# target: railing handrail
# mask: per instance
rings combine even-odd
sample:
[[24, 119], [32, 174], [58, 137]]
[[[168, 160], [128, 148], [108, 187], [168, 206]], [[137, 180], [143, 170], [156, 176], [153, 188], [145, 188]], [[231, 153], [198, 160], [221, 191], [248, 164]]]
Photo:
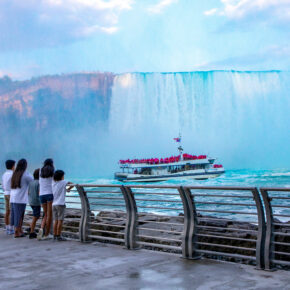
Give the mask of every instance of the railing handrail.
[[[78, 185], [84, 187], [111, 187], [120, 188], [125, 185], [126, 186], [133, 188], [158, 188], [177, 189], [181, 186], [183, 186], [191, 189], [195, 189], [224, 190], [242, 190], [240, 191], [249, 190], [253, 190], [258, 187], [258, 190], [277, 191], [290, 191], [290, 187], [268, 187], [242, 186], [193, 186], [184, 184], [178, 185], [148, 185], [132, 184], [128, 183], [122, 184], [124, 183], [116, 184], [103, 184], [77, 183], [73, 183], [68, 186], [76, 186]], [[2, 186], [1, 182], [0, 186]]]
[[[71, 186], [76, 186], [77, 185], [85, 187], [111, 187], [120, 188], [124, 185], [133, 188], [156, 188], [173, 189], [177, 189], [181, 186], [179, 185], [148, 185], [132, 184], [128, 183], [122, 184], [89, 184], [75, 183]], [[192, 186], [184, 184], [180, 184], [183, 186], [192, 189], [196, 189], [223, 190], [239, 190], [244, 191], [249, 190], [253, 190], [258, 187], [252, 186]], [[289, 188], [285, 188], [287, 192], [287, 190]]]
[[275, 191], [290, 191], [290, 187], [260, 187], [260, 190]]

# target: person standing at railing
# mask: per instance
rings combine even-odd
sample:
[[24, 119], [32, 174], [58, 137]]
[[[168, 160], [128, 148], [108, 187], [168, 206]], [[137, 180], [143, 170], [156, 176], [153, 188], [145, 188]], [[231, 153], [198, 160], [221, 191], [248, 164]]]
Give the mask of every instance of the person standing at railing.
[[64, 179], [64, 171], [60, 170], [56, 170], [54, 174], [53, 191], [53, 206], [52, 204], [53, 212], [54, 225], [53, 228], [54, 236], [54, 240], [61, 241], [65, 240], [61, 235], [65, 211], [65, 201], [66, 191], [69, 192], [73, 187], [74, 186], [69, 186], [66, 190], [66, 186], [72, 184], [72, 183], [65, 180]]
[[33, 174], [34, 180], [30, 182], [28, 190], [28, 195], [29, 203], [31, 207], [33, 212], [33, 216], [32, 221], [30, 227], [30, 231], [29, 238], [32, 239], [37, 237], [37, 235], [35, 232], [35, 227], [36, 223], [40, 216], [41, 210], [41, 206], [39, 196], [39, 174], [40, 170], [39, 168], [35, 170]]
[[37, 238], [39, 240], [43, 240], [51, 238], [50, 233], [51, 224], [52, 220], [52, 206], [53, 198], [52, 187], [52, 183], [54, 172], [54, 167], [53, 160], [51, 159], [46, 159], [43, 166], [40, 171], [40, 177], [39, 181], [40, 189], [39, 196], [41, 204], [44, 214], [40, 229], [38, 233]]
[[11, 210], [10, 203], [11, 181], [12, 176], [15, 168], [15, 163], [17, 163], [13, 160], [8, 160], [5, 162], [6, 168], [7, 169], [5, 172], [2, 177], [2, 185], [4, 193], [5, 205], [5, 225], [6, 233], [9, 234], [14, 234], [14, 230], [12, 226], [10, 226], [10, 214]]
[[14, 237], [16, 238], [25, 237], [22, 230], [22, 226], [26, 205], [28, 201], [28, 188], [29, 184], [33, 179], [31, 175], [26, 171], [27, 167], [27, 162], [24, 158], [18, 161], [15, 171], [12, 176], [11, 181], [10, 203], [11, 205], [11, 226], [15, 226], [15, 233]]

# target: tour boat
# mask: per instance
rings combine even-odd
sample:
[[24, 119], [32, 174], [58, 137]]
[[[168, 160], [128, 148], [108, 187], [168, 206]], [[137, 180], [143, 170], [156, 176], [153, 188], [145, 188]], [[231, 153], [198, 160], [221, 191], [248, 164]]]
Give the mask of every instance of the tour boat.
[[[224, 166], [215, 163], [216, 158], [212, 158], [205, 155], [194, 155], [183, 153], [183, 149], [180, 145], [178, 149], [180, 153], [178, 156], [173, 156], [166, 158], [132, 159], [122, 160], [119, 161], [121, 172], [115, 172], [115, 179], [124, 182], [156, 182], [174, 179], [190, 179], [203, 180], [211, 178], [215, 178], [225, 173]], [[174, 138], [175, 140], [181, 138]]]

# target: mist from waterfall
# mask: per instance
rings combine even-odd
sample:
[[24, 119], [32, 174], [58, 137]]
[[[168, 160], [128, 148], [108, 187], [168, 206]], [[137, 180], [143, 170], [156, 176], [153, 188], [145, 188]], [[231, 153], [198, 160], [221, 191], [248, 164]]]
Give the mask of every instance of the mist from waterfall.
[[109, 117], [109, 134], [115, 144], [112, 155], [115, 159], [122, 158], [165, 156], [178, 153], [173, 138], [181, 133], [185, 151], [192, 154], [208, 154], [216, 158], [228, 168], [235, 169], [249, 168], [258, 169], [289, 168], [290, 158], [290, 72], [281, 72], [277, 71], [261, 72], [212, 71], [208, 72], [162, 73], [127, 73], [116, 76], [114, 80]]
[[[4, 171], [4, 160], [27, 158], [31, 172], [49, 157], [54, 158], [57, 169], [64, 169], [69, 177], [78, 178], [113, 178], [113, 174], [118, 168], [118, 159], [137, 158], [165, 157], [178, 154], [177, 145], [172, 139], [182, 133], [182, 142], [185, 152], [192, 154], [207, 154], [218, 159], [217, 163], [222, 163], [226, 169], [279, 169], [285, 176], [289, 176], [290, 152], [290, 72], [245, 72], [216, 71], [212, 72], [166, 73], [130, 73], [111, 76], [107, 79], [105, 75], [67, 76], [56, 78], [55, 83], [50, 80], [50, 86], [42, 83], [42, 79], [28, 82], [7, 84], [7, 96], [2, 92], [2, 103], [0, 118], [0, 133], [1, 139], [0, 170]], [[5, 100], [11, 100], [12, 105], [5, 110]], [[21, 104], [21, 110], [16, 111], [17, 105]], [[58, 89], [60, 84], [67, 84]]]

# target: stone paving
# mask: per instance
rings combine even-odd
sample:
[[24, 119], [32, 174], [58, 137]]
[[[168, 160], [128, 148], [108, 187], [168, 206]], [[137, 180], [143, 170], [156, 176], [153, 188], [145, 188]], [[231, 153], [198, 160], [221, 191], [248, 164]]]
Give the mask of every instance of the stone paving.
[[71, 289], [162, 289], [240, 289], [290, 289], [290, 271], [281, 271], [269, 272], [256, 270], [251, 266], [228, 263], [204, 259], [196, 261], [185, 260], [176, 255], [142, 250], [130, 251], [118, 246], [100, 243], [86, 244], [75, 241], [68, 241], [62, 242], [30, 240], [26, 238], [15, 239], [0, 232], [0, 289]]

